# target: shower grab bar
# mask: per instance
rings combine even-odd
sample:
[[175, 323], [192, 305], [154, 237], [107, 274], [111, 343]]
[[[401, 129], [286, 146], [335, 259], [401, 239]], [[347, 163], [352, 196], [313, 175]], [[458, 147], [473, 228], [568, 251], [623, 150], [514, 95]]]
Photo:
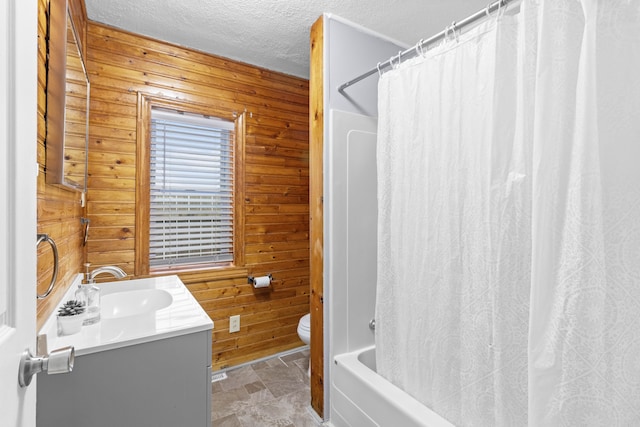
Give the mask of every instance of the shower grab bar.
[[37, 294], [37, 299], [43, 299], [47, 297], [52, 291], [54, 286], [57, 279], [59, 263], [58, 252], [57, 247], [53, 239], [47, 234], [37, 234], [37, 239], [36, 248], [44, 241], [48, 242], [52, 249], [54, 257], [54, 269], [50, 284], [46, 292], [42, 294]]

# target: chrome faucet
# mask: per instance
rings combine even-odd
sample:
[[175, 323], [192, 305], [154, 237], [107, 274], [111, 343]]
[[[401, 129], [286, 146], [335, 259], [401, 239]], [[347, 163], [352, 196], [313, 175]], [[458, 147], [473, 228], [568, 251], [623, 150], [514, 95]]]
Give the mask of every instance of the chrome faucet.
[[116, 266], [105, 266], [97, 268], [91, 272], [89, 272], [89, 268], [90, 264], [86, 262], [85, 266], [86, 270], [85, 276], [85, 280], [87, 284], [91, 284], [95, 283], [95, 277], [100, 274], [104, 273], [108, 273], [117, 279], [121, 279], [126, 277], [127, 275], [122, 269]]

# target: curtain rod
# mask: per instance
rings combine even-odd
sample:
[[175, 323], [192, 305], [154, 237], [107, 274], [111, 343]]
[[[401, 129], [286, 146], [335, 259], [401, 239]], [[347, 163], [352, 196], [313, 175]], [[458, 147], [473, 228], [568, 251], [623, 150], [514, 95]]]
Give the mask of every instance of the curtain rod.
[[376, 73], [381, 73], [383, 69], [387, 68], [392, 66], [395, 60], [399, 63], [404, 59], [408, 59], [412, 58], [426, 46], [441, 40], [446, 37], [448, 33], [455, 32], [463, 27], [472, 23], [484, 17], [506, 5], [511, 0], [498, 0], [485, 8], [466, 18], [458, 23], [454, 22], [444, 30], [425, 40], [421, 40], [413, 47], [401, 52], [397, 55], [382, 63], [378, 63], [377, 66], [338, 87], [338, 92], [343, 93], [345, 89], [359, 82]]

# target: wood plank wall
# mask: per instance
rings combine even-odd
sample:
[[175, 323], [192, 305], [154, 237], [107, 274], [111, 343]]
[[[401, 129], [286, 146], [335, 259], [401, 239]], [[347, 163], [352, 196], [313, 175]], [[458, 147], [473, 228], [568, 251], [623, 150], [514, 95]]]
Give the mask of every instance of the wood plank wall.
[[[208, 105], [241, 113], [246, 110], [245, 215], [245, 267], [239, 269], [181, 274], [182, 279], [216, 324], [213, 334], [213, 370], [220, 369], [303, 345], [296, 334], [299, 317], [309, 312], [309, 164], [308, 81], [177, 46], [89, 21], [87, 28], [87, 63], [91, 85], [89, 157], [89, 184], [87, 214], [91, 221], [87, 257], [93, 268], [113, 263], [133, 275], [135, 239], [136, 105], [138, 93], [201, 106]], [[255, 290], [247, 284], [247, 275], [259, 276], [273, 273], [274, 281], [271, 290]], [[241, 331], [229, 335], [229, 315], [241, 314]]]
[[311, 396], [311, 405], [320, 417], [324, 418], [324, 352], [323, 279], [324, 265], [323, 260], [324, 238], [324, 208], [323, 201], [324, 191], [323, 184], [324, 162], [323, 154], [324, 148], [324, 99], [323, 95], [324, 65], [323, 57], [324, 51], [324, 20], [322, 15], [313, 25], [311, 29], [310, 46], [310, 82], [311, 86], [310, 99], [310, 168], [310, 205], [311, 209], [310, 226], [311, 258], [310, 257], [311, 297], [310, 305], [311, 313], [311, 376], [310, 380]]
[[[83, 215], [80, 193], [45, 183], [46, 163], [46, 95], [47, 19], [49, 0], [38, 0], [38, 121], [37, 156], [39, 172], [37, 186], [37, 209], [38, 233], [47, 233], [55, 241], [59, 255], [59, 272], [54, 290], [46, 299], [38, 300], [37, 311], [37, 329], [41, 327], [46, 319], [55, 308], [55, 303], [68, 288], [75, 274], [81, 271], [84, 258], [84, 250], [82, 245], [83, 229], [80, 219]], [[51, 280], [53, 269], [53, 254], [49, 245], [44, 242], [38, 246], [37, 291], [40, 295], [45, 292]], [[83, 50], [86, 45], [86, 12], [83, 0], [69, 0], [69, 7], [74, 24], [78, 32]], [[32, 236], [35, 244], [36, 236]]]

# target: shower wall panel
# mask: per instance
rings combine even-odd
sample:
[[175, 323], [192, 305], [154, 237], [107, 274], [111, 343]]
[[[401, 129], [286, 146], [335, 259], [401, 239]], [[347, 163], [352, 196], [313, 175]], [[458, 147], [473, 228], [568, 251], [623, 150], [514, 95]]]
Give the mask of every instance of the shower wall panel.
[[323, 194], [321, 209], [323, 213], [322, 236], [323, 247], [322, 268], [322, 283], [312, 283], [323, 295], [324, 369], [324, 419], [336, 416], [331, 400], [332, 390], [331, 372], [335, 355], [373, 343], [374, 336], [368, 325], [373, 315], [375, 304], [377, 202], [375, 169], [377, 101], [378, 74], [374, 75], [348, 88], [342, 94], [337, 90], [339, 86], [374, 67], [380, 61], [395, 55], [406, 46], [385, 36], [331, 14], [324, 14], [323, 19], [323, 101], [322, 116], [323, 142], [322, 146]]
[[369, 321], [373, 318], [375, 306], [377, 231], [376, 134], [377, 120], [371, 117], [334, 110], [331, 113], [332, 137], [331, 164], [332, 168], [329, 201], [331, 207], [330, 222], [331, 247], [330, 263], [332, 267], [330, 278], [332, 285], [331, 306], [333, 314], [331, 328], [333, 354], [339, 354], [374, 344], [374, 333], [369, 327]]

